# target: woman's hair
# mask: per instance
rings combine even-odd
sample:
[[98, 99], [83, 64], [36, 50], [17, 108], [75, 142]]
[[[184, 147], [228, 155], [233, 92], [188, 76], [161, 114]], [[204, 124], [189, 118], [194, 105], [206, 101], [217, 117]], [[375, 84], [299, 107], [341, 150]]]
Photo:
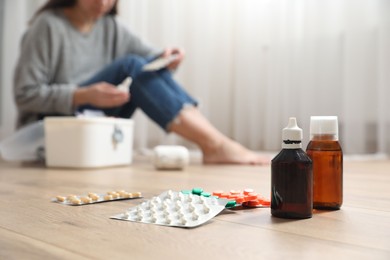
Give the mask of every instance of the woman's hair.
[[[36, 17], [41, 13], [47, 10], [49, 10], [67, 7], [72, 7], [76, 5], [77, 1], [78, 0], [48, 0], [41, 8], [36, 11], [29, 23], [31, 24]], [[117, 0], [113, 6], [113, 8], [105, 15], [117, 15], [118, 11], [117, 10], [117, 4], [119, 0]]]

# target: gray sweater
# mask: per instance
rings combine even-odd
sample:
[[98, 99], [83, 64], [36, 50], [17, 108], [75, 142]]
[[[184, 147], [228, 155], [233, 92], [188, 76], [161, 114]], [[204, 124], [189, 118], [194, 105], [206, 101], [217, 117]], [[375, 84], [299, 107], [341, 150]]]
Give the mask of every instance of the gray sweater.
[[37, 17], [24, 35], [21, 44], [21, 51], [15, 71], [14, 78], [14, 95], [18, 111], [17, 127], [19, 127], [34, 121], [38, 120], [40, 114], [59, 114], [70, 115], [74, 113], [74, 108], [72, 104], [73, 94], [78, 85], [91, 77], [105, 66], [109, 64], [116, 58], [129, 54], [136, 54], [142, 56], [157, 55], [157, 51], [144, 43], [136, 36], [119, 23], [111, 16], [106, 16], [98, 20], [90, 33], [84, 34], [76, 30], [59, 9], [44, 12]]

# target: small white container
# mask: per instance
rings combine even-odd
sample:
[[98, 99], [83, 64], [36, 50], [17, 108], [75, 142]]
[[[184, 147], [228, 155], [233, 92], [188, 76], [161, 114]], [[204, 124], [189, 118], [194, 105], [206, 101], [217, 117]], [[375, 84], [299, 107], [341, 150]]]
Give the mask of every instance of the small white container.
[[160, 169], [181, 170], [185, 168], [189, 163], [189, 152], [187, 148], [183, 146], [173, 145], [158, 145], [154, 149], [153, 163], [156, 169]]
[[50, 167], [83, 168], [89, 168], [115, 166], [131, 164], [132, 160], [133, 140], [134, 122], [130, 119], [124, 119], [100, 117], [47, 117], [44, 119], [45, 141], [46, 165]]

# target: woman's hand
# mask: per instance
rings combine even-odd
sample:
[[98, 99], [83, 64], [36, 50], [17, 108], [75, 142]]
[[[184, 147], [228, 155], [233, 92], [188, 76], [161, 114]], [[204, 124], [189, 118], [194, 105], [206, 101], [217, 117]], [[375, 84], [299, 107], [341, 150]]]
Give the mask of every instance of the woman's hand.
[[185, 55], [184, 50], [183, 50], [179, 48], [166, 48], [163, 53], [162, 56], [163, 57], [168, 57], [174, 54], [177, 55], [177, 58], [168, 65], [168, 68], [171, 70], [176, 70], [181, 62], [184, 58]]
[[120, 106], [129, 101], [130, 96], [128, 92], [124, 92], [118, 89], [113, 85], [106, 82], [99, 82], [86, 87], [78, 88], [74, 93], [73, 99], [73, 103], [74, 107], [87, 104], [92, 105], [96, 107], [103, 108], [115, 107]]

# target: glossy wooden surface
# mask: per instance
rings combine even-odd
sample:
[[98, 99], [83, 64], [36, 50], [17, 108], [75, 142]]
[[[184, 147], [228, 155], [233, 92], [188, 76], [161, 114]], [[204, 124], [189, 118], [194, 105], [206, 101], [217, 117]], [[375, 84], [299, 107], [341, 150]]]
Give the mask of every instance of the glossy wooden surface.
[[301, 220], [285, 220], [271, 217], [269, 208], [226, 210], [202, 226], [190, 229], [176, 228], [114, 220], [108, 217], [122, 212], [129, 207], [137, 205], [143, 199], [103, 203], [76, 207], [57, 204], [50, 201], [55, 195], [82, 194], [89, 192], [103, 192], [122, 189], [129, 191], [142, 191], [145, 200], [169, 189], [178, 190], [202, 187], [209, 192], [218, 189], [228, 190], [250, 187], [269, 198], [270, 190], [270, 166], [205, 166], [194, 162], [185, 171], [157, 171], [146, 160], [141, 160], [128, 167], [85, 170], [48, 169], [41, 165], [28, 165], [0, 162], [0, 259], [267, 259], [390, 259], [390, 161], [344, 162], [344, 203], [340, 211], [316, 211], [311, 219]]

